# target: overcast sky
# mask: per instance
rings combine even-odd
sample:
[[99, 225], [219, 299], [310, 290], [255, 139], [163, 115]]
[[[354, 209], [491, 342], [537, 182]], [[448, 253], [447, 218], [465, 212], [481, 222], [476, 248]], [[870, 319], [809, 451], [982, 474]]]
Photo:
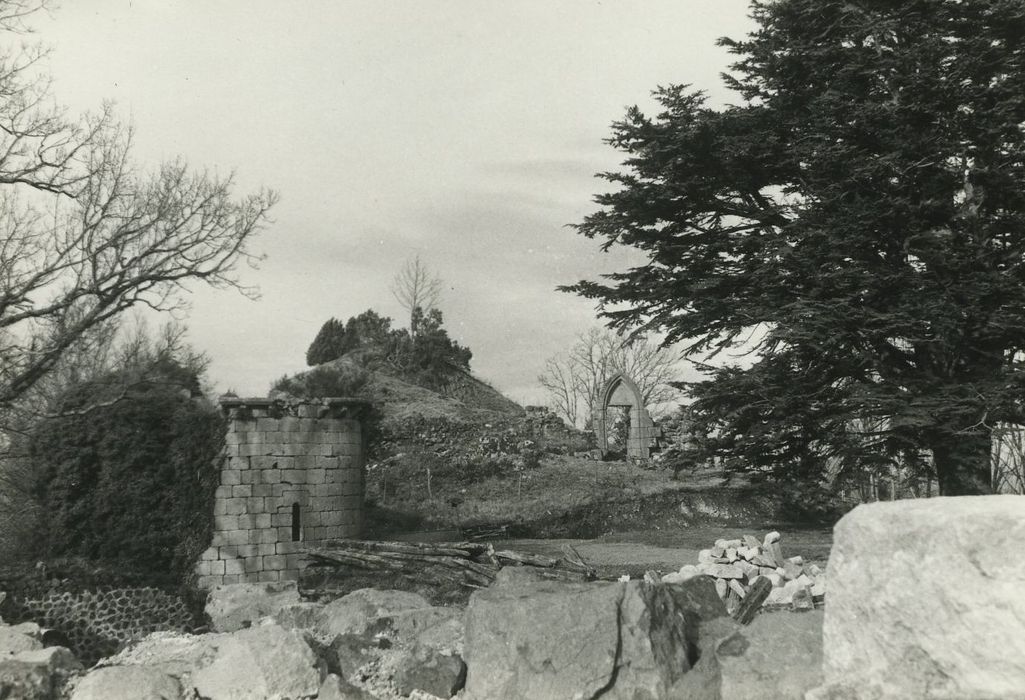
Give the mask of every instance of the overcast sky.
[[445, 281], [441, 306], [449, 333], [474, 351], [472, 369], [516, 400], [530, 404], [544, 401], [535, 379], [546, 358], [562, 350], [596, 321], [592, 303], [554, 290], [556, 286], [625, 267], [632, 259], [628, 251], [601, 255], [596, 244], [566, 228], [594, 209], [591, 198], [603, 186], [593, 173], [618, 166], [621, 156], [601, 141], [629, 104], [651, 105], [649, 94], [659, 84], [689, 83], [708, 91], [715, 103], [728, 100], [718, 77], [730, 58], [714, 41], [722, 35], [740, 37], [750, 29], [746, 0], [571, 1], [563, 0], [272, 1], [65, 0], [62, 7], [34, 22], [38, 38], [50, 46], [54, 95], [75, 111], [97, 110], [104, 100], [113, 100], [121, 117], [136, 127], [135, 159], [143, 168], [180, 155], [198, 168], [236, 173], [240, 194], [267, 185], [282, 196], [255, 248], [268, 256], [258, 271], [246, 271], [243, 280], [259, 286], [263, 297], [254, 303], [232, 292], [195, 289], [187, 322], [192, 344], [212, 357], [211, 378], [217, 389], [264, 396], [274, 378], [304, 368], [304, 353], [322, 323], [332, 316], [344, 319], [370, 308], [399, 320], [405, 314], [389, 292], [390, 281], [407, 258], [417, 255]]

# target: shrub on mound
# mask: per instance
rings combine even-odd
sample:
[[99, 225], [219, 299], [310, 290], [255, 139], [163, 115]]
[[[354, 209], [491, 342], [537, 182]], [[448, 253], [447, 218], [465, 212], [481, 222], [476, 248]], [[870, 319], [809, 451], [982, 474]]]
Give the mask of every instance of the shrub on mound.
[[105, 396], [114, 382], [91, 382], [74, 387], [64, 396], [59, 416], [39, 422], [30, 439], [29, 454], [36, 471], [36, 496], [48, 514], [44, 536], [48, 556], [79, 556], [93, 559], [118, 560], [153, 571], [186, 574], [197, 555], [208, 545], [212, 528], [213, 498], [219, 476], [215, 461], [224, 441], [225, 425], [219, 411], [192, 391], [175, 373], [182, 368], [165, 368], [156, 379], [130, 383], [114, 401]]

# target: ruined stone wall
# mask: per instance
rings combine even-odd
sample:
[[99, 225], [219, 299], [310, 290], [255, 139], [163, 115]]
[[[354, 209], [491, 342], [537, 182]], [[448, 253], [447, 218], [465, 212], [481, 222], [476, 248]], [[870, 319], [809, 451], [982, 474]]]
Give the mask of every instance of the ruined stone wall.
[[306, 544], [339, 538], [358, 537], [362, 528], [364, 491], [364, 443], [360, 420], [368, 404], [353, 399], [327, 399], [304, 402], [233, 398], [220, 401], [229, 419], [225, 450], [221, 460], [221, 477], [214, 504], [214, 532], [211, 546], [202, 554], [195, 570], [200, 588], [225, 583], [296, 580], [305, 563], [302, 551]]

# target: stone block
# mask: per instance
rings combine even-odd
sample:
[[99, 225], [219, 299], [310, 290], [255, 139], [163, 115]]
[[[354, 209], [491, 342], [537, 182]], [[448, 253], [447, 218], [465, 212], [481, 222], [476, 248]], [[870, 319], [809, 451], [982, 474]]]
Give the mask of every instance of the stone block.
[[[247, 497], [251, 496], [252, 486], [247, 484], [240, 484], [232, 487], [232, 497]], [[251, 471], [243, 476], [251, 476], [252, 472]]]
[[218, 548], [219, 554], [218, 558], [224, 560], [234, 558], [238, 555], [238, 549], [237, 545], [223, 545]]
[[276, 418], [258, 418], [256, 422], [256, 429], [259, 431], [279, 431], [281, 428], [280, 420]]
[[[312, 511], [303, 515], [303, 520], [305, 526], [312, 527], [323, 525], [323, 514], [318, 511]], [[287, 525], [287, 522], [282, 522], [281, 525]], [[290, 515], [286, 517], [290, 517]]]
[[246, 499], [242, 498], [230, 498], [225, 500], [226, 513], [229, 515], [240, 515], [246, 512]]
[[265, 503], [265, 499], [260, 497], [251, 496], [245, 499], [246, 503], [246, 512], [250, 514], [254, 514], [266, 512]]
[[275, 582], [280, 580], [279, 571], [261, 571], [258, 575], [258, 582]]
[[238, 528], [241, 529], [251, 530], [256, 529], [255, 524], [255, 515], [251, 513], [246, 513], [238, 516]]
[[225, 562], [221, 560], [207, 562], [209, 574], [214, 575], [225, 575]]
[[1025, 498], [1016, 494], [918, 499], [860, 505], [837, 522], [828, 568], [829, 590], [823, 631], [825, 646], [824, 671], [827, 691], [814, 697], [892, 697], [989, 698], [1020, 697], [1025, 684], [1025, 600], [1020, 591], [1025, 578], [1025, 557], [1019, 556], [1025, 536]]
[[261, 556], [251, 556], [244, 559], [244, 572], [249, 573], [258, 572], [264, 569], [262, 563], [263, 557]]
[[272, 526], [272, 515], [269, 513], [261, 513], [254, 515], [254, 527], [260, 529], [268, 528]]
[[229, 584], [234, 584], [238, 583], [242, 581], [243, 575], [239, 574], [225, 574], [222, 578], [222, 583], [226, 585]]
[[279, 581], [294, 581], [298, 582], [300, 579], [300, 569], [286, 569], [279, 572]]
[[275, 546], [275, 553], [281, 555], [293, 554], [302, 551], [304, 545], [302, 542], [286, 541], [284, 542], [278, 542]]
[[217, 530], [232, 530], [239, 529], [239, 515], [214, 515], [214, 528]]
[[[273, 490], [271, 484], [261, 483], [253, 483], [252, 496], [264, 498], [273, 496], [272, 495]], [[251, 473], [255, 476], [259, 477], [259, 473], [253, 472]]]
[[311, 484], [323, 484], [326, 480], [326, 470], [323, 468], [311, 468], [306, 473], [306, 483]]
[[291, 532], [290, 528], [271, 528], [253, 532], [259, 533], [258, 543], [275, 543], [283, 539], [291, 539]]
[[[343, 495], [344, 485], [339, 482], [333, 483], [329, 482], [321, 485], [317, 492], [325, 496], [339, 496]], [[328, 479], [331, 478], [329, 473]]]
[[261, 470], [273, 468], [277, 468], [279, 458], [271, 455], [261, 455], [263, 456], [251, 457], [251, 468], [255, 470]]
[[226, 486], [231, 486], [241, 484], [241, 470], [235, 469], [223, 469], [221, 472], [221, 485]]
[[287, 470], [282, 470], [281, 477], [282, 482], [293, 484], [306, 484], [306, 470], [290, 469]]
[[280, 484], [281, 480], [281, 470], [277, 468], [271, 468], [269, 469], [265, 469], [261, 471], [260, 478], [261, 483], [265, 484], [276, 485]]
[[244, 559], [237, 559], [224, 560], [225, 572], [226, 575], [233, 574], [240, 574], [245, 572]]
[[236, 547], [236, 556], [239, 558], [243, 558], [257, 555], [257, 551], [258, 545], [248, 544], [246, 545], [240, 545]]
[[263, 570], [268, 571], [276, 571], [285, 568], [286, 558], [284, 555], [270, 555], [262, 557], [263, 566]]
[[250, 543], [248, 537], [249, 530], [232, 530], [224, 531], [220, 533], [226, 545], [242, 545]]
[[259, 470], [248, 469], [242, 471], [241, 478], [242, 484], [251, 486], [259, 481]]
[[299, 469], [304, 469], [308, 470], [317, 467], [317, 456], [315, 455], [306, 454], [294, 457], [294, 468]]
[[248, 572], [240, 577], [239, 583], [259, 583], [259, 574], [258, 570], [253, 572]]
[[301, 428], [302, 424], [301, 419], [289, 416], [279, 420], [279, 430], [290, 433], [298, 432]]

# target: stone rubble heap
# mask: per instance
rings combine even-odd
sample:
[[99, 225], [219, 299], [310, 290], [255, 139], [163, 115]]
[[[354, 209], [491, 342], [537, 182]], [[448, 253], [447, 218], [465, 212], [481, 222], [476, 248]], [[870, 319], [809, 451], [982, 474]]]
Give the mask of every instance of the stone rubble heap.
[[784, 557], [781, 550], [779, 532], [768, 532], [761, 541], [749, 534], [740, 539], [718, 539], [712, 548], [700, 550], [697, 565], [686, 564], [678, 571], [662, 576], [664, 583], [678, 583], [700, 575], [711, 576], [715, 581], [716, 590], [731, 613], [737, 608], [759, 578], [766, 577], [773, 586], [762, 606], [768, 608], [780, 608], [789, 607], [794, 610], [809, 610], [824, 599], [826, 588], [826, 573], [816, 564], [806, 563], [801, 556]]

